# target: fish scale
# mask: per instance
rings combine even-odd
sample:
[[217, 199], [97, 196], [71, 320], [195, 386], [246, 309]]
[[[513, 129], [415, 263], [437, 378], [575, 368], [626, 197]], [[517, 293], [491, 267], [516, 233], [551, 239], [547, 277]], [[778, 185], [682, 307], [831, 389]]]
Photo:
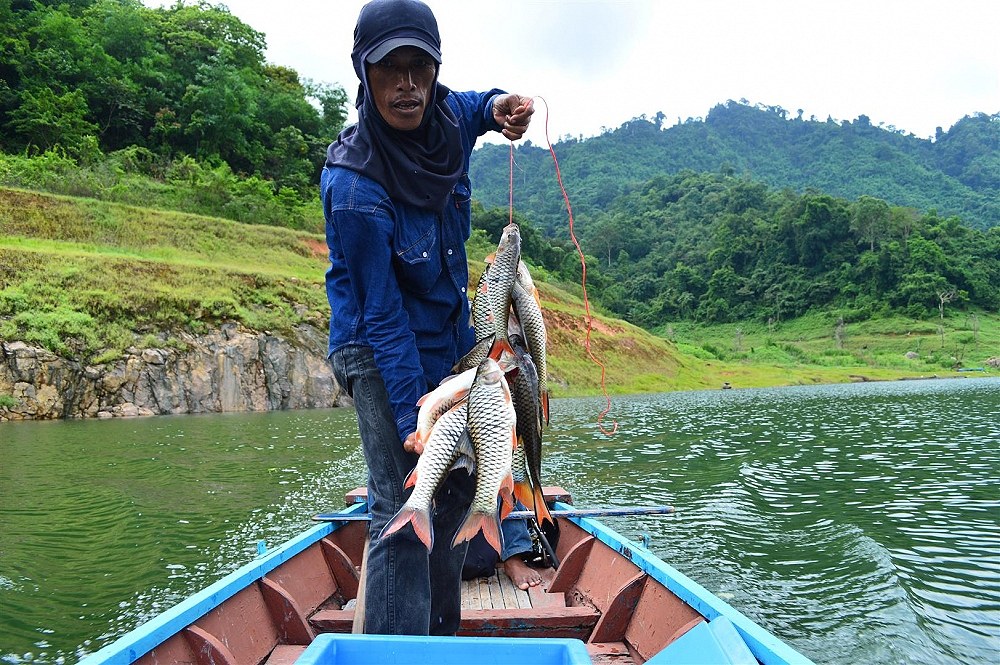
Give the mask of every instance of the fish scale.
[[485, 538], [499, 554], [502, 548], [499, 517], [497, 513], [497, 496], [502, 492], [508, 501], [512, 494], [511, 466], [516, 439], [514, 434], [516, 419], [508, 385], [497, 362], [489, 357], [480, 364], [468, 398], [467, 426], [475, 458], [476, 489], [467, 518], [456, 534], [453, 545], [472, 539], [481, 529]]

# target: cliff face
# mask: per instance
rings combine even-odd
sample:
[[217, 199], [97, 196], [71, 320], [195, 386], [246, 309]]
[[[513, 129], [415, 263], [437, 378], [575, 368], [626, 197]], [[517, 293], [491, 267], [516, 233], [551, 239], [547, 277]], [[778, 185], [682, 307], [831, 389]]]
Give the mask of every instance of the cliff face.
[[0, 403], [0, 421], [8, 420], [130, 416], [235, 411], [255, 411], [342, 406], [351, 403], [334, 378], [324, 354], [327, 344], [325, 331], [302, 325], [291, 340], [251, 331], [229, 324], [214, 332], [199, 336], [186, 334], [173, 337], [188, 351], [179, 352], [170, 348], [129, 349], [125, 356], [105, 365], [89, 366], [19, 342], [0, 341], [0, 395], [10, 395], [17, 404]]

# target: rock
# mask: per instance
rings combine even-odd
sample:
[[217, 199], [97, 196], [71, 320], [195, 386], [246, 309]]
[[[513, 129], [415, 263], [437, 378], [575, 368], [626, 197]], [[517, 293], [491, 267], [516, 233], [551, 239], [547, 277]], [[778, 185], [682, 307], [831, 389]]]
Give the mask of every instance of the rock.
[[1000, 357], [991, 357], [985, 361], [985, 365], [994, 368], [1000, 368]]
[[101, 365], [86, 365], [72, 358], [63, 358], [20, 341], [0, 342], [0, 395], [9, 395], [17, 404], [0, 410], [0, 419], [8, 420], [83, 417], [103, 418], [229, 411], [255, 411], [342, 406], [350, 403], [336, 382], [326, 358], [326, 331], [307, 325], [300, 326], [289, 339], [252, 331], [230, 323], [203, 336], [184, 333], [170, 338], [165, 334], [159, 336], [165, 348], [129, 348], [120, 359]]
[[915, 360], [919, 358], [919, 354], [915, 352], [911, 351], [905, 354], [905, 357], [910, 360]]

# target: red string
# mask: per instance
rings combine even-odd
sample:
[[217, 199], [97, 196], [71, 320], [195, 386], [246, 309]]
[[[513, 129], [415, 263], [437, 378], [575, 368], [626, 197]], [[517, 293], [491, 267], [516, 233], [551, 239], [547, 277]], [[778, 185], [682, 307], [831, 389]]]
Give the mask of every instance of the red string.
[[[602, 421], [611, 409], [611, 400], [606, 387], [606, 366], [598, 360], [591, 348], [591, 335], [593, 318], [591, 314], [586, 284], [586, 263], [584, 254], [574, 232], [574, 219], [567, 191], [564, 185], [555, 151], [549, 137], [548, 123], [549, 117], [549, 109], [547, 101], [539, 96], [546, 108], [545, 123], [545, 133], [547, 145], [554, 163], [557, 181], [567, 208], [570, 236], [580, 258], [582, 271], [582, 277], [581, 282], [586, 318], [585, 348], [590, 359], [601, 368], [601, 389], [606, 401], [606, 407], [600, 413], [597, 420], [597, 424], [602, 433], [608, 436], [614, 435], [618, 429], [618, 422], [612, 419], [613, 427], [610, 432], [602, 425]], [[510, 142], [510, 199], [511, 221], [513, 218], [513, 179], [514, 159], [513, 142]]]

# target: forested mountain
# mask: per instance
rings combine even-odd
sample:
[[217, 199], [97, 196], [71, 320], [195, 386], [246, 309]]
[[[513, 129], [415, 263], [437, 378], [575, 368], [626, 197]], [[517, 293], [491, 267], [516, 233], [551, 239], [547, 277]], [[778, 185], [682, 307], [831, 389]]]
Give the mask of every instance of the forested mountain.
[[264, 61], [265, 35], [242, 22], [222, 4], [179, 2], [167, 8], [147, 8], [138, 0], [0, 0], [0, 151], [31, 156], [54, 151], [85, 166], [99, 162], [110, 154], [118, 167], [144, 170], [148, 175], [163, 178], [173, 169], [192, 171], [191, 160], [253, 179], [250, 188], [262, 183], [288, 198], [312, 198], [327, 145], [341, 129], [346, 118], [346, 95], [342, 88], [300, 79], [295, 70]]
[[[896, 311], [919, 319], [957, 309], [1000, 310], [1000, 226], [984, 232], [932, 212], [923, 214], [865, 195], [855, 202], [816, 191], [797, 194], [789, 189], [773, 189], [760, 182], [729, 174], [684, 172], [659, 176], [641, 184], [577, 226], [576, 234], [589, 255], [587, 277], [604, 306], [617, 315], [643, 327], [654, 328], [666, 322], [689, 319], [711, 322], [778, 322], [813, 311], [830, 311], [849, 323]], [[569, 251], [548, 264], [566, 279], [580, 280], [580, 264]]]
[[[931, 140], [872, 125], [865, 115], [852, 122], [821, 121], [792, 117], [782, 108], [753, 106], [731, 101], [713, 107], [704, 120], [694, 119], [665, 128], [663, 113], [653, 118], [637, 118], [612, 131], [584, 140], [565, 138], [554, 146], [573, 209], [582, 219], [607, 208], [618, 197], [651, 178], [684, 170], [742, 175], [777, 188], [789, 188], [797, 192], [816, 190], [853, 201], [865, 195], [924, 213], [933, 210], [943, 217], [957, 216], [969, 226], [984, 229], [1000, 224], [1000, 114], [966, 116]], [[548, 234], [566, 226], [565, 209], [548, 149], [526, 143], [516, 146], [515, 206], [527, 211]], [[487, 206], [506, 206], [509, 193], [509, 151], [506, 145], [484, 145], [474, 152], [471, 169], [476, 197]]]

